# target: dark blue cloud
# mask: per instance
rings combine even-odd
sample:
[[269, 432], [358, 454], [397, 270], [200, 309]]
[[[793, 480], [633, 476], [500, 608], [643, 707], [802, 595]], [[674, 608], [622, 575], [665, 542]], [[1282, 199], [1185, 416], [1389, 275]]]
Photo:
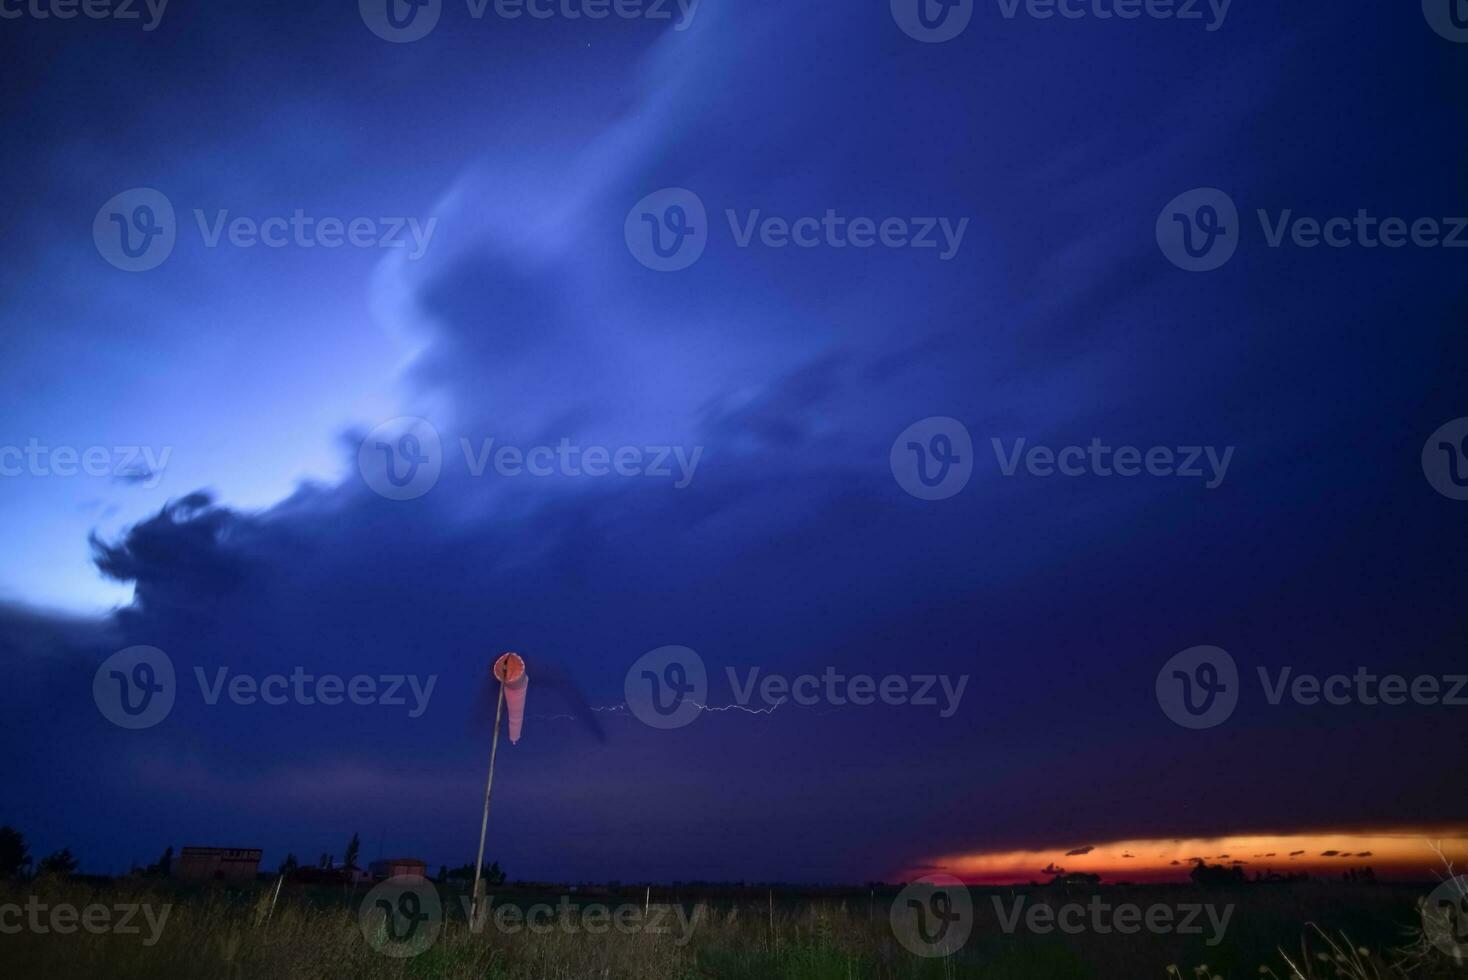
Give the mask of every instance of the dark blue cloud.
[[[0, 279], [22, 320], [10, 373], [36, 386], [72, 343], [127, 363], [139, 344], [178, 403], [127, 402], [136, 439], [221, 451], [219, 466], [93, 545], [98, 572], [136, 587], [132, 604], [98, 621], [0, 609], [0, 688], [24, 792], [13, 821], [101, 866], [153, 858], [167, 843], [242, 843], [315, 856], [360, 829], [367, 844], [459, 864], [473, 843], [486, 747], [479, 690], [494, 655], [519, 649], [533, 674], [525, 741], [504, 755], [490, 848], [516, 875], [554, 877], [859, 879], [974, 847], [1462, 820], [1468, 799], [1446, 775], [1456, 727], [1449, 708], [1276, 710], [1254, 697], [1219, 731], [1184, 733], [1157, 710], [1155, 672], [1175, 651], [1208, 642], [1232, 651], [1245, 675], [1285, 662], [1305, 671], [1450, 671], [1461, 658], [1465, 557], [1450, 536], [1460, 513], [1424, 483], [1417, 458], [1427, 433], [1460, 414], [1461, 302], [1453, 252], [1270, 249], [1254, 234], [1224, 270], [1187, 275], [1159, 255], [1152, 228], [1162, 204], [1190, 186], [1226, 187], [1242, 212], [1463, 214], [1454, 170], [1464, 138], [1445, 93], [1462, 80], [1462, 60], [1414, 17], [1384, 8], [1342, 17], [1238, 6], [1225, 29], [1006, 21], [981, 11], [967, 36], [945, 45], [912, 44], [877, 5], [704, 2], [690, 31], [450, 21], [414, 45], [380, 43], [345, 9], [179, 10], [159, 41], [45, 31], [65, 58], [27, 90], [47, 110], [8, 110], [38, 158], [8, 147], [0, 164], [29, 194], [13, 227], [43, 247]], [[118, 189], [156, 183], [187, 208], [437, 216], [434, 246], [416, 263], [397, 256], [212, 254], [191, 244], [149, 279], [120, 278], [87, 251], [92, 211]], [[669, 734], [613, 712], [633, 660], [668, 643], [697, 649], [727, 703], [726, 671], [969, 674], [958, 712], [785, 706], [768, 715], [712, 714]], [[991, 440], [1035, 445], [1236, 446], [1227, 481], [1002, 476]], [[460, 442], [703, 447], [694, 479], [472, 477]], [[727, 221], [762, 215], [941, 216], [969, 221], [960, 251], [739, 248]], [[207, 704], [195, 679], [307, 672], [438, 678], [422, 716], [381, 706]], [[393, 402], [441, 434], [443, 476], [418, 500], [384, 500], [357, 477], [357, 446]], [[136, 643], [165, 649], [180, 675], [179, 703], [159, 727], [125, 733], [98, 716], [90, 678], [106, 655]], [[939, 415], [961, 419], [974, 436], [975, 477], [960, 496], [931, 504], [904, 494], [887, 466], [892, 440], [915, 420]], [[711, 242], [700, 262], [675, 275], [643, 269], [622, 240], [628, 208], [659, 187], [690, 187], [708, 206]], [[307, 470], [296, 434], [312, 427], [337, 472], [264, 507], [233, 502], [230, 485]], [[92, 390], [22, 404], [32, 418], [125, 412]], [[373, 377], [402, 368], [394, 399], [366, 397]], [[46, 296], [76, 294], [55, 334]], [[96, 82], [136, 76], [139, 98]], [[195, 368], [237, 384], [184, 385]]]

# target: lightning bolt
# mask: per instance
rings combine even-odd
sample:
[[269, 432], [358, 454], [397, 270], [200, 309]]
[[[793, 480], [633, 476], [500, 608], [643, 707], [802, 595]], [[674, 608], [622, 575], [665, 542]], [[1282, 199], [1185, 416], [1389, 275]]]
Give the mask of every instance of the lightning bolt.
[[[688, 703], [692, 704], [702, 712], [721, 713], [737, 710], [752, 715], [770, 715], [789, 699], [782, 699], [768, 708], [755, 708], [740, 704], [714, 705], [703, 704], [689, 699]], [[626, 702], [605, 706], [591, 706], [590, 711], [602, 713], [626, 713], [629, 709]], [[533, 716], [534, 720], [544, 721], [557, 720], [576, 720], [574, 716], [562, 714]]]

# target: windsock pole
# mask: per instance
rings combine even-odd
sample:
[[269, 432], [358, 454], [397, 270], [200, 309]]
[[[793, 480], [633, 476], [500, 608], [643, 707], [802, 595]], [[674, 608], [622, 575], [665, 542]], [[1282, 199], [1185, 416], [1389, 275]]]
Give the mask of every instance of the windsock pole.
[[478, 909], [481, 897], [481, 878], [491, 794], [501, 719], [505, 700], [503, 680], [499, 686], [496, 714], [484, 801], [478, 852], [475, 864], [473, 891], [470, 910], [470, 930], [478, 930]]

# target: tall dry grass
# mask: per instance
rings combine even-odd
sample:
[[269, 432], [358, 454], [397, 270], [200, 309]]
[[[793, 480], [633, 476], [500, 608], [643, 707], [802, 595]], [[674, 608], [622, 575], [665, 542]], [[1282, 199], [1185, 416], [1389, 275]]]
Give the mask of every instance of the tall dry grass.
[[[0, 885], [0, 905], [36, 899], [46, 903], [172, 906], [157, 944], [145, 945], [146, 935], [17, 933], [0, 936], [0, 978], [147, 980], [387, 980], [391, 978], [470, 980], [935, 980], [942, 978], [1037, 980], [1073, 978], [1270, 978], [1276, 980], [1398, 980], [1406, 969], [1421, 980], [1468, 976], [1444, 957], [1427, 955], [1415, 964], [1395, 957], [1387, 947], [1370, 952], [1321, 930], [1311, 931], [1302, 953], [1281, 954], [1283, 935], [1297, 944], [1310, 906], [1388, 922], [1392, 934], [1413, 914], [1411, 891], [1316, 889], [1246, 891], [1229, 897], [1241, 904], [1236, 927], [1216, 949], [1176, 937], [1004, 935], [977, 899], [974, 936], [960, 955], [947, 959], [920, 960], [899, 946], [889, 930], [884, 902], [813, 900], [799, 903], [698, 906], [692, 938], [682, 943], [676, 929], [669, 934], [569, 931], [559, 917], [546, 932], [503, 932], [491, 924], [477, 934], [470, 930], [455, 895], [446, 896], [443, 928], [432, 948], [413, 958], [395, 959], [374, 950], [365, 938], [352, 899], [286, 891], [272, 909], [272, 888], [236, 893], [220, 889], [189, 891], [137, 880], [97, 888], [74, 882], [40, 880], [23, 885]], [[1210, 966], [1183, 968], [1167, 964], [1189, 962]]]

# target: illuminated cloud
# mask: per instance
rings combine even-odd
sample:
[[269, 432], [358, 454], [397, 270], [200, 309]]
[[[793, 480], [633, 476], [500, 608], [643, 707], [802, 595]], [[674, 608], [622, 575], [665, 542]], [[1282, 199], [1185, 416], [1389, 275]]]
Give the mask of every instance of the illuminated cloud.
[[[1461, 828], [1451, 833], [1433, 830], [1297, 833], [1280, 835], [1234, 836], [1205, 840], [1140, 840], [1112, 842], [1065, 853], [1067, 868], [1055, 865], [1052, 851], [1024, 850], [946, 855], [940, 861], [950, 872], [972, 883], [1021, 883], [1034, 879], [1033, 867], [1042, 866], [1045, 876], [1073, 872], [1097, 874], [1108, 880], [1154, 881], [1181, 880], [1197, 863], [1226, 862], [1231, 866], [1252, 866], [1267, 874], [1271, 870], [1267, 860], [1295, 845], [1289, 858], [1315, 852], [1319, 858], [1294, 862], [1291, 871], [1338, 875], [1342, 858], [1372, 858], [1372, 867], [1380, 877], [1408, 880], [1430, 880], [1441, 862], [1430, 843], [1441, 840], [1444, 856], [1460, 863], [1468, 858], [1468, 832]], [[1235, 850], [1263, 856], [1263, 863], [1230, 858]], [[1216, 857], [1181, 856], [1203, 850], [1212, 851], [1221, 844], [1223, 848]], [[1136, 858], [1138, 852], [1159, 857]]]

